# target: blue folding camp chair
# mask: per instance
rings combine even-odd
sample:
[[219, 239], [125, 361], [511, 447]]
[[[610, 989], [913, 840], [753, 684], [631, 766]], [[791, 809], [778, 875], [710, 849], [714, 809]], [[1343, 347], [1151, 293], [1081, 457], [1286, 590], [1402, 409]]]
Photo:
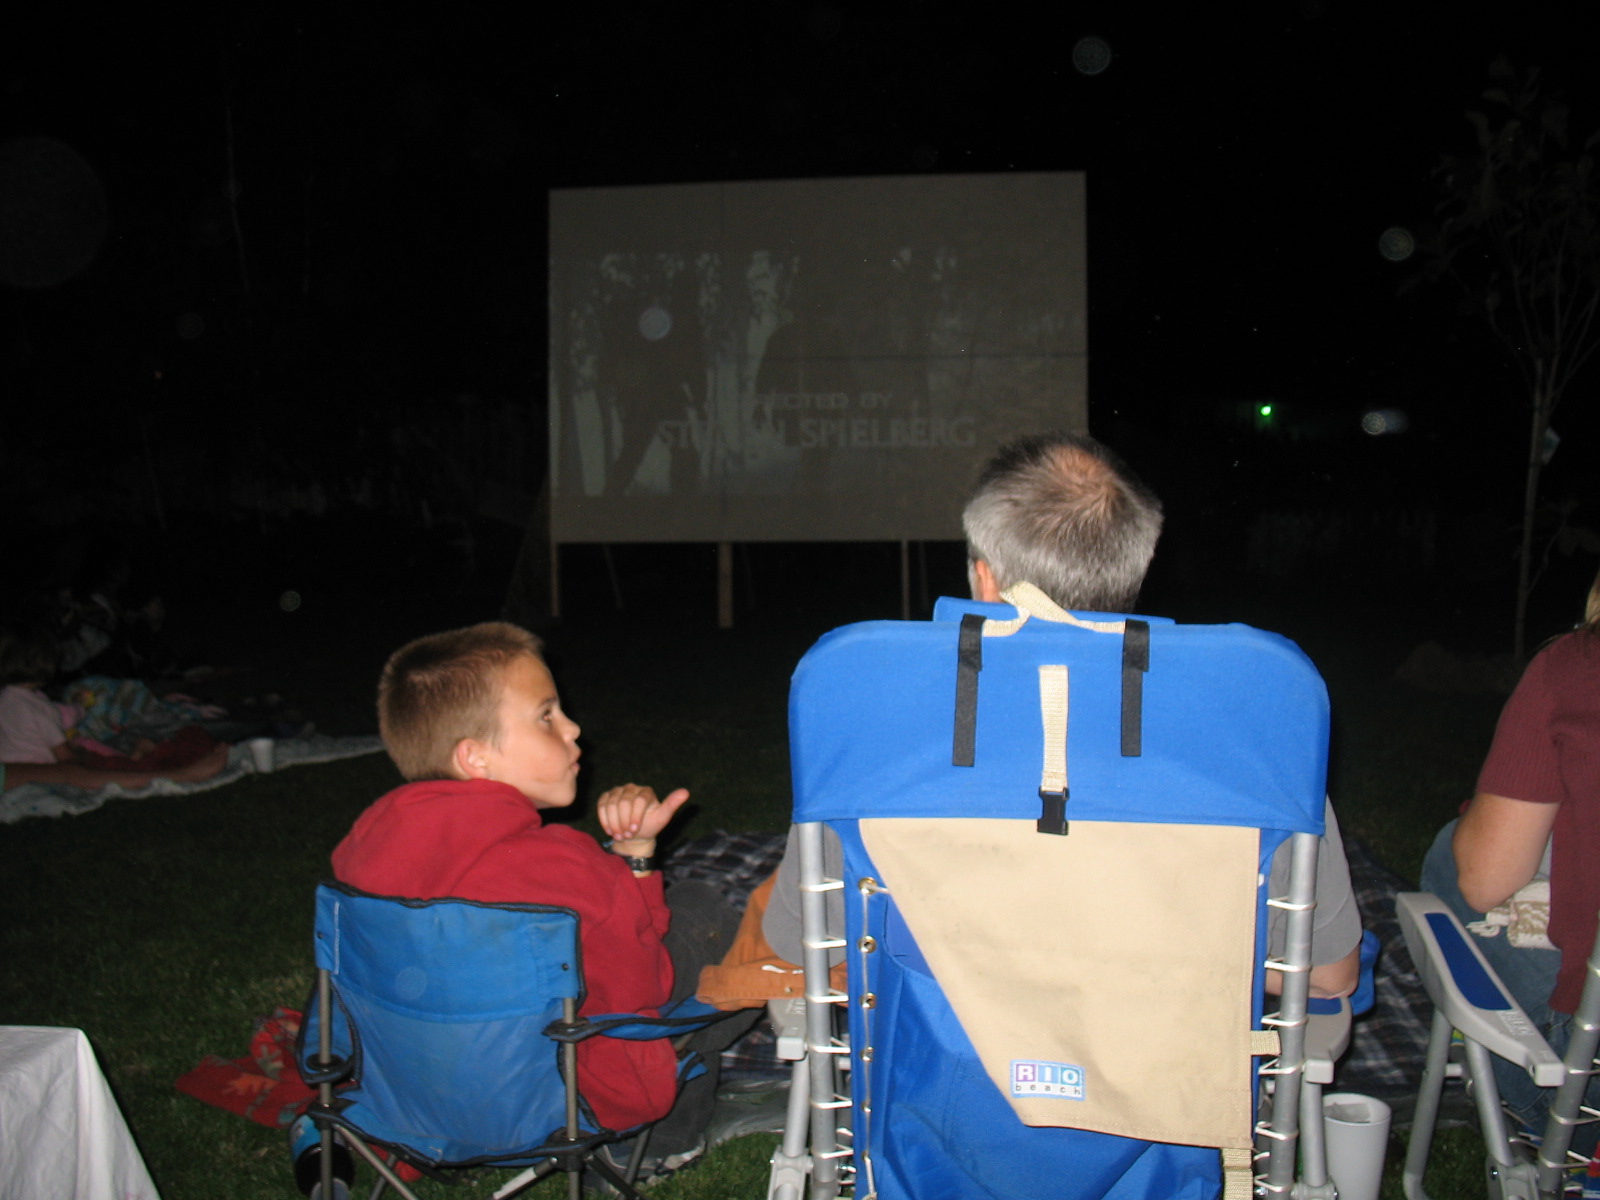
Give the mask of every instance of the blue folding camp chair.
[[[1307, 1065], [1307, 993], [1318, 837], [1323, 832], [1328, 721], [1326, 690], [1312, 664], [1289, 641], [1242, 626], [1184, 627], [1165, 620], [1066, 614], [1028, 584], [995, 605], [941, 599], [931, 622], [869, 622], [827, 634], [798, 665], [791, 691], [791, 740], [807, 982], [804, 1036], [780, 1036], [780, 1051], [797, 1060], [790, 1124], [774, 1160], [769, 1195], [787, 1200], [853, 1193], [882, 1200], [1077, 1198], [1196, 1200], [1261, 1193], [1332, 1197], [1318, 1137], [1298, 1137], [1308, 1106], [1320, 1134], [1320, 1090], [1348, 1033], [1349, 1005], [1335, 1003], [1319, 1064]], [[1262, 1014], [1268, 905], [1286, 910], [1280, 998]], [[1270, 859], [1286, 838], [1293, 842], [1288, 894], [1266, 895]], [[827, 986], [830, 954], [849, 963], [847, 995]], [[843, 846], [839, 877], [825, 872], [825, 826]], [[830, 929], [830, 896], [843, 895], [844, 930]], [[1258, 1074], [1271, 1080], [1272, 1100], [1257, 1110]]]
[[[659, 1018], [630, 1014], [578, 1017], [584, 984], [577, 913], [565, 908], [528, 904], [488, 904], [454, 899], [412, 900], [377, 896], [331, 881], [317, 888], [315, 926], [316, 990], [298, 1047], [300, 1072], [320, 1093], [307, 1114], [320, 1130], [321, 1196], [334, 1197], [335, 1140], [349, 1143], [381, 1176], [374, 1197], [385, 1184], [416, 1200], [393, 1168], [398, 1159], [432, 1175], [444, 1168], [487, 1166], [528, 1167], [495, 1195], [502, 1198], [558, 1169], [568, 1171], [569, 1193], [576, 1200], [584, 1170], [594, 1169], [625, 1196], [638, 1197], [631, 1182], [595, 1151], [635, 1131], [607, 1130], [596, 1122], [578, 1090], [576, 1044], [594, 1035], [648, 1040], [689, 1032], [725, 1015], [691, 1000]], [[703, 1070], [692, 1055], [680, 1062], [680, 1083]], [[630, 1164], [636, 1170], [645, 1148], [636, 1144]]]
[[[1590, 1079], [1600, 1070], [1600, 933], [1595, 940], [1565, 1056], [1558, 1056], [1499, 979], [1453, 912], [1435, 895], [1419, 892], [1397, 895], [1396, 910], [1407, 945], [1435, 1009], [1403, 1177], [1408, 1200], [1429, 1200], [1423, 1183], [1447, 1079], [1459, 1079], [1469, 1084], [1485, 1145], [1487, 1194], [1493, 1200], [1554, 1200], [1562, 1195], [1571, 1168], [1587, 1168], [1590, 1158], [1570, 1151], [1575, 1128], [1600, 1120], [1600, 1113], [1584, 1104]], [[1549, 1116], [1542, 1131], [1532, 1136], [1502, 1110], [1491, 1054], [1525, 1069], [1536, 1086], [1551, 1089]]]

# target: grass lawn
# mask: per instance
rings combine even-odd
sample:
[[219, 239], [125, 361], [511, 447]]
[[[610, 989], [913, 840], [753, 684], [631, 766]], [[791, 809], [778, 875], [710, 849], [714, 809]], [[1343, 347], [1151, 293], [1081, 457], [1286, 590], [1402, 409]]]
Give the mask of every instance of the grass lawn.
[[[385, 757], [373, 756], [254, 777], [193, 797], [119, 801], [84, 816], [0, 826], [0, 951], [8, 964], [0, 986], [0, 1018], [4, 1023], [76, 1026], [87, 1031], [165, 1198], [293, 1196], [285, 1136], [197, 1102], [173, 1089], [173, 1080], [208, 1054], [244, 1054], [254, 1020], [279, 1005], [302, 1008], [310, 982], [309, 928], [313, 885], [327, 873], [327, 854], [367, 803], [399, 781]], [[899, 613], [894, 596], [820, 603], [795, 585], [726, 632], [711, 628], [709, 592], [700, 569], [685, 596], [617, 614], [604, 581], [574, 586], [572, 614], [552, 632], [552, 663], [568, 709], [584, 727], [586, 796], [623, 779], [692, 788], [692, 810], [676, 836], [688, 838], [713, 828], [781, 830], [788, 812], [785, 698], [789, 671], [816, 635], [844, 621]], [[1377, 608], [1280, 598], [1232, 606], [1196, 594], [1183, 603], [1149, 602], [1148, 608], [1190, 620], [1239, 619], [1288, 634], [1304, 645], [1328, 678], [1336, 716], [1332, 791], [1344, 825], [1404, 877], [1414, 878], [1429, 838], [1469, 791], [1501, 701], [1499, 695], [1443, 695], [1394, 682], [1394, 668], [1429, 626], [1375, 619]], [[487, 591], [329, 605], [288, 622], [264, 608], [241, 619], [257, 682], [281, 687], [330, 733], [369, 732], [361, 714], [384, 651], [416, 633], [496, 615], [498, 596]], [[763, 1195], [771, 1138], [748, 1138], [719, 1149], [705, 1165], [661, 1185], [654, 1194], [695, 1199]], [[1469, 1131], [1446, 1131], [1435, 1195], [1481, 1196], [1481, 1151]], [[959, 587], [948, 562], [932, 569], [936, 591]], [[1398, 1196], [1399, 1142], [1394, 1144], [1385, 1196]], [[785, 578], [769, 559], [744, 586]]]

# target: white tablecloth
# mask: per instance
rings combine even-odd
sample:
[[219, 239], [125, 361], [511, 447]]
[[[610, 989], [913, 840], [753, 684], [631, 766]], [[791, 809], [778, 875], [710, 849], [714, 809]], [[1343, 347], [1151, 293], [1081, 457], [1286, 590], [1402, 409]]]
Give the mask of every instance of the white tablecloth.
[[159, 1196], [85, 1035], [78, 1029], [0, 1025], [0, 1196], [7, 1200], [159, 1200]]

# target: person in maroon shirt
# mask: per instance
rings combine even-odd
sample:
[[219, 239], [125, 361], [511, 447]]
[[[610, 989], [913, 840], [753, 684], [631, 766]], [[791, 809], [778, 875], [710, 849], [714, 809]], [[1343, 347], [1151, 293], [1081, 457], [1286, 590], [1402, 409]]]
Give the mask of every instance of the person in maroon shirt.
[[[654, 857], [657, 837], [690, 796], [682, 787], [659, 799], [651, 788], [630, 783], [606, 791], [597, 803], [597, 818], [611, 840], [605, 848], [580, 830], [544, 821], [544, 812], [569, 807], [577, 796], [580, 727], [564, 713], [537, 637], [515, 626], [495, 621], [418, 639], [397, 651], [384, 667], [379, 686], [379, 724], [385, 747], [408, 782], [367, 808], [331, 855], [336, 878], [371, 893], [422, 899], [443, 898], [559, 905], [578, 911], [587, 991], [580, 1013], [655, 1012], [675, 997], [674, 950], [692, 989], [701, 963], [718, 961], [737, 924], [737, 914], [705, 885], [681, 884], [672, 891], [687, 896], [678, 947], [666, 942], [673, 916]], [[650, 1147], [655, 1164], [675, 1167], [695, 1157], [715, 1087], [692, 1112], [677, 1112], [677, 1057], [670, 1040], [634, 1041], [598, 1037], [579, 1044], [579, 1087], [601, 1123], [621, 1131], [671, 1115], [669, 1145]], [[739, 1030], [723, 1030], [701, 1048], [709, 1064]]]
[[[1533, 657], [1503, 711], [1473, 796], [1458, 819], [1443, 829], [1424, 863], [1423, 887], [1444, 899], [1466, 923], [1479, 920], [1541, 874], [1550, 878], [1549, 938], [1556, 951], [1508, 946], [1503, 936], [1477, 942], [1524, 1009], [1560, 1053], [1565, 1048], [1571, 1016], [1580, 998], [1600, 907], [1600, 729], [1600, 579], [1589, 590], [1584, 622], [1575, 630], [1550, 642]], [[1548, 1099], [1520, 1070], [1496, 1060], [1496, 1074], [1505, 1098], [1529, 1125], [1541, 1124]]]

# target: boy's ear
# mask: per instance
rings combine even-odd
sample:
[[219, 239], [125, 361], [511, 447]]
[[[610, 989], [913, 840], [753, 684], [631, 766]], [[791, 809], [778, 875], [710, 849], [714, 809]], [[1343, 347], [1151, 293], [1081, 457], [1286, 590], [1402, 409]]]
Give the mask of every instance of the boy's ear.
[[474, 738], [464, 738], [457, 742], [451, 755], [450, 764], [454, 777], [461, 779], [487, 779], [489, 769], [485, 752], [486, 744]]

